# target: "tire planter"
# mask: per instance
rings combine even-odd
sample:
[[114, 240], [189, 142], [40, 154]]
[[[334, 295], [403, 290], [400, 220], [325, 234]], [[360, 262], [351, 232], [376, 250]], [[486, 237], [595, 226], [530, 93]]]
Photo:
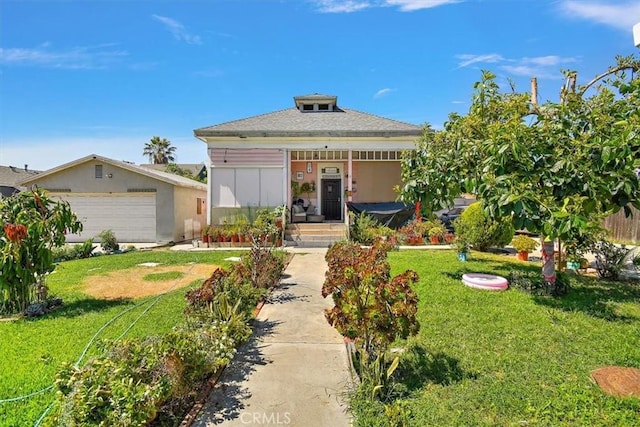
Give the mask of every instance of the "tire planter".
[[462, 282], [467, 286], [478, 289], [487, 290], [494, 290], [499, 291], [508, 289], [508, 283], [506, 278], [500, 276], [487, 274], [475, 273], [467, 273], [462, 276]]

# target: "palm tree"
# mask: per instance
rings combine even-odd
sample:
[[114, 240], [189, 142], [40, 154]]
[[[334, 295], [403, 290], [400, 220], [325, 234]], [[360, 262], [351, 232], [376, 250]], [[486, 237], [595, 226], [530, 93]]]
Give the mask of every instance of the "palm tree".
[[150, 163], [157, 164], [167, 164], [176, 160], [175, 154], [176, 147], [172, 146], [170, 141], [165, 138], [161, 138], [157, 136], [150, 138], [150, 142], [146, 143], [143, 151], [143, 155], [148, 156]]

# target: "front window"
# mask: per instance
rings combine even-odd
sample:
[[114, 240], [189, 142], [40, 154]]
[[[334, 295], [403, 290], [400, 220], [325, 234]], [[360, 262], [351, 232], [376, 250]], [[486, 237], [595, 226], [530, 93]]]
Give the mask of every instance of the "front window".
[[101, 165], [95, 165], [95, 178], [99, 179], [103, 178], [103, 166]]

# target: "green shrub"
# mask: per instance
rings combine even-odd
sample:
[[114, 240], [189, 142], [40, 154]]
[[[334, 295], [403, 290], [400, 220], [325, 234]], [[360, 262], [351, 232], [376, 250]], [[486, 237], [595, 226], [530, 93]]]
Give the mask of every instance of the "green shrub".
[[598, 275], [603, 278], [615, 280], [618, 279], [626, 258], [630, 251], [629, 249], [623, 246], [619, 247], [606, 240], [603, 240], [596, 243], [592, 249], [595, 256], [595, 265]]
[[503, 247], [511, 242], [515, 232], [514, 228], [511, 222], [511, 218], [503, 218], [497, 221], [492, 220], [484, 213], [481, 201], [472, 204], [464, 210], [460, 217], [454, 221], [454, 225], [456, 234], [463, 236], [466, 241], [473, 246], [474, 250], [485, 251], [490, 247]]
[[232, 277], [238, 283], [242, 283], [248, 281], [253, 287], [266, 289], [277, 285], [285, 266], [284, 261], [285, 254], [281, 251], [274, 250], [270, 247], [263, 247], [254, 243], [248, 255], [242, 257], [241, 263], [233, 265], [232, 271]]
[[366, 245], [371, 245], [378, 236], [377, 229], [382, 226], [379, 222], [365, 212], [362, 212], [356, 216], [353, 225], [351, 226], [350, 235], [353, 241]]
[[[186, 311], [187, 315], [195, 317], [209, 317], [211, 313], [214, 309], [213, 305], [217, 297], [223, 294], [227, 297], [229, 301], [239, 304], [238, 311], [242, 313], [248, 318], [252, 313], [260, 299], [265, 295], [265, 288], [257, 288], [246, 282], [234, 280], [231, 276], [230, 271], [219, 268], [198, 288], [188, 291], [185, 296], [188, 304]], [[237, 269], [234, 270], [237, 275]]]
[[90, 257], [93, 251], [96, 247], [93, 242], [93, 239], [90, 239], [80, 244], [70, 245], [66, 244], [62, 246], [58, 247], [52, 248], [53, 259], [56, 261], [67, 261], [77, 259], [81, 259]]
[[[228, 327], [224, 322], [205, 325], [184, 325], [161, 337], [154, 336], [113, 343], [105, 346], [103, 354], [90, 360], [83, 368], [68, 364], [57, 374], [55, 382], [57, 405], [54, 413], [48, 421], [48, 425], [61, 426], [107, 425], [112, 426], [146, 426], [159, 415], [159, 408], [170, 399], [183, 399], [199, 388], [205, 378], [230, 361], [235, 353], [235, 343], [228, 333]], [[170, 413], [162, 417], [171, 417]]]
[[100, 246], [105, 252], [110, 253], [119, 250], [119, 245], [116, 238], [115, 234], [112, 230], [108, 229], [109, 230], [104, 230], [100, 232], [97, 236], [101, 241]]

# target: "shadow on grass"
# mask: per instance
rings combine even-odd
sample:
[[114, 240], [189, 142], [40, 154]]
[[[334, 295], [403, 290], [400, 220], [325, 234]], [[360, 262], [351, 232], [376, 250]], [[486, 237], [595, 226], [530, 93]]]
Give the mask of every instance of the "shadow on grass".
[[[609, 321], [630, 322], [640, 320], [637, 316], [624, 315], [616, 312], [616, 304], [636, 302], [640, 300], [640, 286], [637, 282], [609, 281], [594, 277], [564, 274], [569, 282], [568, 293], [563, 296], [555, 297], [548, 295], [532, 295], [533, 301], [540, 305], [569, 312], [582, 312], [593, 317]], [[456, 281], [460, 280], [465, 272], [472, 271], [479, 273], [494, 274], [507, 276], [511, 271], [536, 275], [541, 275], [541, 266], [533, 263], [516, 263], [492, 259], [474, 259], [466, 265], [460, 266], [456, 271], [442, 272], [448, 277]]]
[[459, 360], [451, 357], [441, 352], [435, 353], [431, 353], [424, 347], [420, 345], [411, 345], [402, 356], [397, 372], [397, 381], [405, 387], [408, 393], [421, 388], [429, 383], [447, 386], [461, 381], [465, 379], [474, 379], [478, 377], [475, 373], [465, 372], [460, 365]]
[[124, 298], [106, 300], [106, 299], [85, 298], [83, 299], [75, 300], [69, 303], [65, 302], [61, 307], [49, 313], [42, 318], [57, 318], [62, 317], [69, 318], [84, 315], [88, 313], [104, 311], [114, 307], [122, 306], [130, 304], [132, 300]]
[[623, 315], [616, 312], [616, 303], [628, 303], [640, 301], [640, 287], [637, 283], [617, 282], [612, 282], [590, 277], [572, 277], [571, 282], [571, 287], [566, 297], [554, 298], [538, 296], [534, 297], [534, 301], [541, 305], [569, 312], [580, 311], [590, 316], [609, 321], [622, 322], [632, 322], [640, 319], [636, 316]]
[[234, 358], [227, 367], [214, 387], [196, 421], [193, 425], [216, 425], [227, 421], [238, 420], [246, 407], [244, 402], [252, 395], [246, 385], [246, 382], [255, 371], [257, 366], [267, 365], [272, 362], [264, 357], [262, 339], [266, 336], [271, 335], [279, 323], [274, 321], [253, 319], [254, 333], [248, 342], [240, 346]]

